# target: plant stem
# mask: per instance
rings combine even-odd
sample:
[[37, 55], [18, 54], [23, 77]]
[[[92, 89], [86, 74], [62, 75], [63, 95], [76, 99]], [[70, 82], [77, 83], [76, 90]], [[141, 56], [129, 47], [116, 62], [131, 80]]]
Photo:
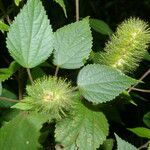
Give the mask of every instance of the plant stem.
[[22, 71], [22, 67], [18, 72], [18, 90], [19, 100], [23, 99], [23, 95], [22, 92], [23, 94], [22, 83], [21, 77]]
[[0, 100], [5, 101], [14, 102], [15, 103], [20, 101], [9, 98], [4, 97], [0, 97]]
[[27, 68], [27, 72], [29, 77], [29, 79], [32, 85], [33, 83], [33, 79], [29, 68]]
[[[139, 81], [142, 81], [148, 74], [149, 76], [150, 70], [150, 69], [149, 69], [140, 77]], [[132, 91], [134, 87], [138, 85], [138, 83], [136, 84], [130, 88], [129, 88], [128, 92], [131, 92]]]
[[57, 77], [59, 69], [59, 66], [57, 66], [55, 72], [55, 77]]
[[75, 0], [76, 13], [76, 21], [79, 21], [79, 0]]
[[148, 142], [138, 148], [138, 150], [140, 150], [148, 147], [150, 143], [150, 141], [148, 141]]
[[9, 17], [9, 14], [8, 16], [7, 14], [6, 19], [9, 25], [11, 25], [11, 21]]
[[132, 90], [141, 92], [150, 93], [150, 90], [139, 89], [137, 88], [132, 88]]

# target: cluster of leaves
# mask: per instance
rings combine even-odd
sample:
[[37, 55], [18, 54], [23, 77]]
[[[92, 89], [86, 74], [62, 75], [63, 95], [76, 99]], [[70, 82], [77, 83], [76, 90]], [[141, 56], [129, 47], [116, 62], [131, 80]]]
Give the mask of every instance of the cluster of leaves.
[[[30, 149], [35, 150], [42, 147], [41, 144], [44, 140], [39, 142], [42, 136], [45, 140], [44, 133], [40, 132], [45, 123], [50, 124], [55, 123], [54, 135], [55, 139], [56, 149], [74, 150], [78, 149], [85, 150], [108, 149], [113, 149], [113, 140], [108, 138], [109, 132], [109, 124], [102, 107], [110, 101], [115, 101], [114, 99], [119, 98], [121, 93], [124, 97], [125, 95], [123, 92], [131, 86], [138, 83], [138, 81], [124, 74], [120, 68], [114, 67], [106, 63], [99, 62], [95, 64], [90, 63], [89, 58], [96, 63], [97, 56], [95, 60], [96, 53], [92, 52], [92, 46], [93, 40], [91, 31], [91, 27], [95, 30], [106, 35], [111, 35], [113, 32], [105, 22], [95, 19], [84, 18], [80, 21], [67, 25], [54, 32], [53, 31], [45, 10], [40, 0], [28, 0], [10, 26], [9, 26], [0, 21], [0, 28], [3, 32], [8, 31], [6, 41], [8, 51], [15, 61], [10, 64], [9, 68], [4, 68], [0, 70], [0, 91], [2, 103], [1, 106], [10, 107], [16, 112], [12, 118], [2, 122], [2, 126], [0, 130], [0, 149], [8, 150], [11, 147], [16, 150], [25, 149]], [[16, 98], [15, 96], [9, 93], [3, 88], [1, 83], [3, 83], [17, 71], [19, 72], [23, 67], [27, 70], [31, 84], [27, 86], [27, 95], [21, 100], [13, 100], [5, 97]], [[78, 69], [77, 81], [74, 85], [75, 87], [68, 82], [68, 80], [57, 77], [59, 68], [66, 69]], [[140, 48], [145, 52], [150, 38], [147, 26], [143, 29], [142, 21], [142, 38], [139, 34], [138, 40], [134, 39], [138, 44], [132, 48], [131, 44], [131, 54], [140, 44]], [[148, 128], [138, 127], [140, 128], [128, 129], [141, 137], [145, 137], [149, 139], [150, 128], [150, 116], [149, 113], [144, 116], [144, 122]], [[35, 74], [41, 74], [41, 76], [47, 75], [46, 74], [39, 70], [42, 65], [52, 69], [56, 66], [55, 78], [52, 74], [47, 78], [45, 77], [35, 81], [32, 80], [39, 77], [32, 78], [34, 75], [34, 69], [38, 68]], [[120, 150], [136, 150], [137, 148], [125, 141], [115, 134], [117, 143], [117, 149]], [[67, 16], [64, 2], [61, 0], [55, 0], [63, 9], [66, 17]], [[115, 43], [115, 48], [122, 42], [120, 38], [112, 36], [120, 42]], [[15, 0], [17, 6], [22, 0]], [[132, 24], [137, 21], [130, 19]], [[50, 60], [54, 64], [52, 65], [48, 64]], [[144, 37], [146, 42], [140, 41]], [[124, 35], [125, 31], [120, 34]]]

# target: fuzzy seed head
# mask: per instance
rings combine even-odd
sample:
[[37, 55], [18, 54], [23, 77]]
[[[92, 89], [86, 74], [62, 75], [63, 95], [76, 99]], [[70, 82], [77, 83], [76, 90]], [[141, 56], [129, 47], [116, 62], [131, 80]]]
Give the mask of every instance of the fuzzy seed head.
[[47, 115], [50, 114], [50, 118], [59, 119], [61, 119], [62, 115], [63, 117], [67, 111], [69, 111], [73, 104], [73, 100], [74, 96], [73, 89], [70, 84], [71, 83], [67, 83], [66, 80], [60, 79], [58, 79], [54, 77], [44, 77], [44, 78], [36, 80], [33, 85], [29, 86], [27, 86], [27, 91], [28, 97], [25, 98], [30, 100], [23, 101], [33, 106], [32, 109], [38, 112], [43, 113]]
[[126, 73], [130, 71], [134, 71], [143, 57], [150, 42], [150, 28], [148, 28], [148, 24], [143, 21], [139, 19], [134, 18], [130, 18], [122, 23], [117, 29], [116, 33], [112, 35], [111, 40], [107, 43], [105, 48], [104, 49], [105, 52], [97, 53], [95, 55], [95, 63], [99, 63], [111, 66], [120, 70]]

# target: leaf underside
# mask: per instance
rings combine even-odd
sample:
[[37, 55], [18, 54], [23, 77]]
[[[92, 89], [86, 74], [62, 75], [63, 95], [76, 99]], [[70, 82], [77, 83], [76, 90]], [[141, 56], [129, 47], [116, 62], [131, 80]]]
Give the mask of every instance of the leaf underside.
[[80, 148], [78, 149], [85, 150], [96, 150], [103, 142], [108, 134], [108, 124], [106, 119], [103, 113], [102, 112], [98, 112], [91, 110], [86, 107], [80, 102], [77, 105], [76, 104], [74, 116], [67, 118], [56, 124], [56, 129], [55, 133], [56, 141], [64, 146], [65, 150], [74, 150]]
[[89, 20], [90, 19], [86, 18], [81, 21], [70, 24], [61, 28], [56, 31], [55, 35], [55, 39], [54, 50], [55, 48], [54, 55], [54, 64], [60, 67], [60, 68], [73, 69], [79, 68], [84, 65], [85, 62], [88, 58], [91, 51], [92, 43], [92, 37], [89, 24]]
[[24, 67], [27, 68], [32, 68], [38, 65], [43, 62], [49, 57], [52, 52], [53, 48], [53, 35], [51, 27], [49, 24], [49, 21], [43, 6], [40, 0], [28, 0], [27, 4], [24, 6], [20, 13], [19, 13], [10, 27], [9, 30], [7, 37], [7, 48], [8, 48], [11, 55], [16, 61]]
[[136, 147], [127, 142], [123, 140], [117, 135], [115, 133], [115, 135], [117, 142], [117, 150], [138, 150]]
[[78, 84], [79, 89], [81, 93], [87, 100], [92, 102], [95, 103], [101, 103], [113, 100], [113, 99], [121, 93], [128, 88], [133, 84], [137, 83], [137, 81], [123, 74], [119, 71], [110, 67], [102, 65], [96, 64], [92, 64], [94, 65], [88, 65], [82, 69], [79, 73], [77, 82]]

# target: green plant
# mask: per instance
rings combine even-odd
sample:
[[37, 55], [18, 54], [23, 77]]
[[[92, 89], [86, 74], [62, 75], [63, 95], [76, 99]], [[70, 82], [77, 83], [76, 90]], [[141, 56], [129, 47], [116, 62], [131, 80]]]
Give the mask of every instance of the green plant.
[[[94, 150], [111, 145], [109, 149], [113, 149], [113, 139], [107, 139], [109, 132], [109, 123], [103, 111], [107, 104], [118, 99], [124, 98], [130, 98], [129, 93], [125, 94], [127, 89], [140, 82], [124, 74], [134, 70], [137, 65], [143, 57], [150, 41], [150, 30], [145, 22], [139, 19], [131, 18], [121, 24], [104, 49], [107, 52], [92, 52], [92, 46], [93, 40], [89, 21], [92, 27], [99, 31], [98, 25], [100, 24], [104, 29], [101, 34], [112, 34], [112, 31], [104, 22], [95, 20], [88, 17], [74, 23], [69, 24], [53, 32], [44, 8], [40, 0], [28, 0], [20, 12], [9, 27], [2, 23], [1, 31], [8, 31], [6, 41], [7, 47], [10, 54], [15, 61], [10, 64], [9, 68], [1, 69], [0, 80], [0, 94], [3, 94], [2, 83], [13, 75], [17, 70], [19, 73], [18, 81], [23, 78], [22, 72], [26, 69], [30, 82], [27, 82], [26, 87], [25, 96], [20, 95], [18, 100], [7, 98], [3, 95], [0, 98], [0, 100], [5, 101], [13, 110], [18, 112], [7, 122], [3, 123], [0, 132], [0, 149], [7, 150], [11, 147], [16, 150], [25, 149], [34, 150], [39, 149], [45, 140], [45, 134], [51, 134], [55, 137], [55, 148], [60, 150], [62, 146], [65, 150], [73, 150], [77, 149], [84, 150]], [[59, 69], [75, 69], [80, 72], [77, 75], [77, 82], [71, 81], [66, 77], [59, 77]], [[123, 149], [133, 150], [138, 148], [136, 148], [116, 135], [118, 150]], [[46, 67], [52, 70], [56, 69], [54, 73], [49, 75], [43, 72], [42, 66]], [[61, 5], [66, 15], [65, 5], [63, 1], [56, 1]], [[47, 125], [52, 131], [48, 130], [44, 132], [41, 130]], [[91, 60], [95, 62], [94, 64], [88, 59], [91, 55]], [[21, 1], [15, 1], [17, 5]], [[55, 123], [55, 129], [52, 128]], [[14, 139], [11, 140], [12, 135]]]

